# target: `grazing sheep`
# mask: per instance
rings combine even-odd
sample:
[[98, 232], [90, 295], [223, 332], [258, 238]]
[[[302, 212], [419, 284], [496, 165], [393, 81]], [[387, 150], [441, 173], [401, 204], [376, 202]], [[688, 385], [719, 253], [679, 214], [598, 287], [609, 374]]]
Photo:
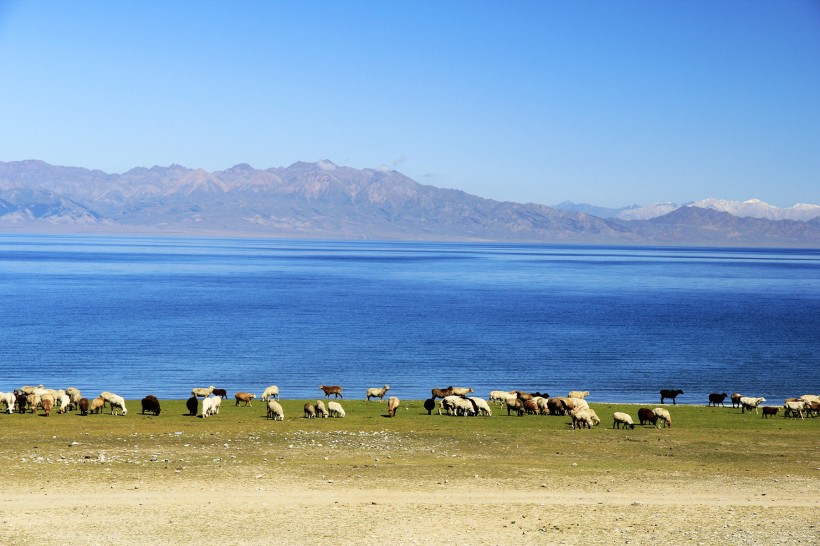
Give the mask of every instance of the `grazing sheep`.
[[36, 413], [37, 409], [41, 406], [41, 396], [37, 394], [27, 394], [27, 404], [30, 409], [32, 413]]
[[748, 410], [750, 413], [753, 408], [755, 413], [758, 414], [757, 408], [761, 403], [766, 401], [766, 399], [762, 397], [742, 397], [740, 400], [741, 405], [742, 413], [744, 413]]
[[589, 407], [588, 403], [585, 399], [577, 398], [562, 398], [560, 399], [566, 413], [568, 413], [575, 409]]
[[563, 406], [562, 399], [557, 397], [552, 397], [547, 399], [547, 408], [550, 415], [565, 415], [566, 411]]
[[435, 403], [435, 399], [433, 398], [429, 398], [424, 401], [423, 407], [427, 410], [429, 416], [430, 415], [431, 415], [433, 408], [434, 410], [436, 405]]
[[539, 414], [544, 415], [549, 414], [548, 398], [537, 396], [532, 399], [536, 402], [539, 409]]
[[743, 396], [740, 392], [735, 392], [730, 395], [730, 398], [732, 402], [732, 406], [733, 408], [738, 407], [740, 407], [740, 401]]
[[335, 417], [342, 418], [346, 415], [344, 410], [339, 403], [331, 400], [328, 404], [328, 411], [330, 417]]
[[316, 411], [314, 405], [310, 403], [305, 403], [304, 406], [304, 417], [310, 419], [312, 419], [316, 417]]
[[638, 415], [639, 421], [642, 426], [647, 423], [651, 423], [654, 427], [657, 422], [657, 416], [652, 409], [646, 408], [640, 408], [638, 411]]
[[621, 428], [622, 423], [625, 430], [628, 426], [629, 427], [634, 430], [635, 425], [630, 415], [626, 413], [622, 412], [615, 412], [613, 415], [614, 420], [613, 423], [613, 428]]
[[453, 395], [461, 396], [465, 396], [470, 393], [474, 392], [473, 388], [472, 388], [450, 387]]
[[[672, 420], [669, 411], [663, 408], [654, 408], [653, 412], [659, 420], [660, 419], [663, 423], [664, 427], [667, 427], [671, 428], [672, 424]], [[660, 425], [657, 426], [660, 428]]]
[[540, 411], [539, 407], [537, 403], [534, 399], [528, 399], [522, 401], [525, 412], [529, 415], [539, 415]]
[[212, 385], [207, 388], [193, 388], [191, 392], [192, 396], [202, 397], [206, 397], [210, 396], [216, 388]]
[[161, 411], [160, 403], [156, 396], [152, 395], [148, 395], [141, 400], [142, 410], [143, 416], [147, 412], [153, 413], [157, 416], [159, 416]]
[[325, 397], [328, 398], [332, 394], [334, 395], [334, 399], [341, 398], [343, 399], [342, 393], [342, 389], [339, 385], [332, 386], [328, 386], [320, 385], [320, 389], [325, 393]]
[[589, 397], [589, 392], [587, 391], [570, 391], [567, 396], [567, 398], [572, 398], [585, 399], [588, 395]]
[[54, 400], [52, 396], [48, 394], [41, 397], [41, 406], [44, 412], [45, 416], [50, 416], [50, 415]]
[[40, 389], [40, 390], [44, 389], [44, 385], [40, 384], [38, 387], [26, 386], [21, 387], [19, 390], [22, 394], [30, 395], [28, 394], [35, 394], [36, 389]]
[[212, 393], [213, 395], [214, 396], [219, 397], [223, 399], [227, 399], [228, 395], [226, 389], [214, 389]]
[[266, 401], [273, 399], [279, 400], [279, 388], [275, 385], [271, 385], [266, 388], [261, 396], [261, 400]]
[[490, 402], [496, 402], [502, 405], [505, 403], [507, 398], [514, 395], [513, 393], [506, 391], [494, 390], [489, 393], [489, 398]]
[[512, 394], [518, 398], [523, 401], [533, 399], [533, 395], [529, 393], [519, 390], [515, 390], [511, 391], [511, 395]]
[[104, 399], [108, 403], [111, 408], [111, 415], [117, 415], [116, 410], [121, 410], [121, 415], [123, 416], [127, 415], [127, 409], [125, 405], [125, 401], [123, 397], [110, 392], [105, 391], [99, 396]]
[[275, 420], [284, 420], [284, 413], [281, 405], [277, 401], [273, 399], [269, 399], [267, 403], [267, 418]]
[[763, 408], [762, 406], [762, 418], [767, 418], [771, 416], [776, 416], [779, 411], [779, 407], [764, 406]]
[[390, 388], [386, 383], [382, 388], [371, 388], [367, 389], [365, 400], [369, 402], [371, 398], [379, 398], [381, 401], [385, 395]]
[[709, 394], [708, 399], [709, 401], [708, 406], [713, 405], [717, 407], [718, 403], [725, 408], [724, 401], [727, 397], [727, 393], [713, 393]]
[[674, 390], [664, 389], [660, 391], [660, 399], [661, 399], [660, 403], [663, 404], [666, 398], [671, 398], [675, 406], [677, 401], [675, 400], [678, 395], [684, 394], [684, 390]]
[[506, 405], [508, 413], [508, 417], [514, 410], [519, 417], [524, 415], [525, 410], [523, 401], [516, 397], [516, 398], [511, 397], [506, 400]]
[[192, 396], [186, 400], [186, 407], [189, 413], [189, 415], [194, 416], [198, 413], [198, 399], [196, 395], [192, 394]]
[[59, 404], [60, 408], [57, 412], [63, 414], [72, 409], [74, 405], [72, 403], [70, 397], [66, 394], [62, 394], [58, 399]]
[[89, 406], [89, 413], [95, 413], [99, 414], [105, 406], [105, 401], [102, 397], [98, 397], [91, 400]]
[[315, 409], [317, 415], [321, 416], [321, 418], [327, 418], [328, 416], [328, 412], [324, 404], [321, 400], [317, 400], [316, 402]]
[[477, 397], [468, 397], [467, 399], [471, 401], [477, 414], [479, 415], [492, 416], [492, 412], [490, 407], [487, 401], [481, 398]]
[[212, 415], [216, 414], [220, 414], [219, 413], [221, 407], [222, 399], [221, 397], [213, 397], [212, 399], [213, 401], [211, 409], [211, 413]]
[[[794, 417], [799, 416], [803, 421], [803, 411], [806, 409], [807, 403], [802, 400], [792, 401], [787, 400], [784, 404], [784, 417]], [[764, 412], [765, 414], [765, 407]]]
[[400, 405], [400, 399], [394, 396], [391, 396], [388, 400], [388, 417], [395, 417], [396, 411]]
[[65, 389], [65, 393], [71, 398], [73, 398], [75, 394], [76, 395], [78, 396], [78, 401], [80, 397], [81, 399], [81, 394], [80, 390], [74, 387], [67, 387], [69, 388]]
[[439, 389], [435, 388], [431, 389], [431, 397], [434, 401], [437, 398], [445, 398], [446, 396], [450, 396], [454, 394], [453, 392], [453, 388], [454, 387], [450, 386], [445, 389]]
[[203, 399], [202, 408], [202, 417], [204, 418], [213, 415], [217, 415], [221, 407], [222, 397], [208, 397]]
[[[27, 405], [28, 401], [28, 396], [22, 393], [18, 393], [16, 397], [15, 402], [17, 412], [22, 414], [26, 412]], [[15, 391], [16, 393], [20, 391]]]
[[80, 398], [77, 404], [81, 416], [87, 416], [89, 412], [89, 407], [90, 403], [87, 398]]
[[573, 429], [586, 427], [590, 429], [594, 426], [600, 424], [600, 420], [596, 413], [589, 407], [574, 408], [570, 413], [572, 420], [572, 427]]
[[6, 406], [6, 413], [13, 414], [15, 403], [15, 397], [13, 392], [0, 392], [0, 402], [3, 402]]
[[240, 402], [244, 402], [244, 406], [252, 406], [251, 401], [256, 398], [256, 394], [245, 392], [236, 392], [235, 395], [236, 402], [235, 406], [239, 406]]
[[471, 415], [475, 413], [473, 406], [473, 404], [461, 396], [451, 395], [442, 399], [439, 406], [439, 412], [440, 416], [443, 408], [449, 415], [459, 415], [464, 416]]

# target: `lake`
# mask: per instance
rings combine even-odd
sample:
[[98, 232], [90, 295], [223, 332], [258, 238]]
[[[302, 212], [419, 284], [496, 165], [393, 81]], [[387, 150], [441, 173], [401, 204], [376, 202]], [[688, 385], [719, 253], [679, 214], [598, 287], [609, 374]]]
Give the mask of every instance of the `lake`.
[[41, 383], [52, 388], [78, 387], [89, 397], [107, 389], [132, 399], [151, 393], [163, 398], [186, 398], [194, 385], [260, 392], [269, 384], [278, 384], [283, 398], [319, 398], [319, 384], [341, 384], [347, 398], [363, 399], [366, 388], [390, 384], [390, 393], [405, 399], [424, 399], [432, 387], [468, 386], [485, 398], [492, 389], [520, 389], [564, 396], [570, 390], [589, 390], [591, 401], [656, 403], [660, 388], [683, 389], [679, 402], [705, 404], [708, 392], [739, 392], [781, 404], [784, 397], [820, 392], [820, 250], [611, 247], [464, 243], [348, 242], [247, 239], [0, 235], [0, 391]]

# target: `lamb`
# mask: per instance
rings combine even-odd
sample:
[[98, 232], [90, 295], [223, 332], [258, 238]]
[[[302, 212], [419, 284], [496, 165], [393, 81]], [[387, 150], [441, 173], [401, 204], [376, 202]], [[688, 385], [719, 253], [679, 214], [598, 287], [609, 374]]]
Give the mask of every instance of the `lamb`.
[[[661, 408], [656, 408], [652, 411], [656, 416], [659, 419], [663, 422], [664, 426], [671, 428], [672, 424], [671, 416], [667, 409]], [[657, 426], [660, 428], [660, 425]]]
[[677, 401], [675, 400], [678, 395], [684, 394], [684, 390], [674, 390], [664, 389], [660, 391], [660, 396], [661, 400], [660, 403], [663, 404], [666, 398], [671, 398], [675, 406]]
[[740, 407], [740, 401], [743, 396], [740, 392], [735, 392], [730, 395], [730, 398], [732, 402], [732, 406], [733, 408], [738, 407]]
[[345, 411], [339, 403], [331, 400], [328, 404], [328, 411], [330, 417], [337, 417], [341, 418], [345, 417]]
[[196, 395], [192, 394], [190, 398], [187, 399], [186, 404], [186, 408], [188, 409], [189, 415], [194, 416], [197, 414], [198, 408], [198, 399]]
[[477, 414], [482, 414], [486, 416], [492, 416], [492, 412], [490, 407], [487, 401], [481, 398], [477, 397], [467, 397], [473, 404], [475, 410]]
[[101, 393], [100, 397], [104, 399], [110, 406], [112, 415], [116, 415], [116, 410], [121, 410], [121, 415], [124, 416], [127, 414], [127, 409], [125, 405], [125, 401], [122, 397], [110, 392], [105, 392]]
[[236, 392], [235, 395], [236, 402], [235, 406], [239, 406], [240, 402], [244, 402], [244, 406], [252, 406], [251, 401], [256, 398], [256, 394], [245, 392]]
[[764, 406], [762, 409], [762, 418], [767, 418], [770, 416], [776, 416], [779, 411], [779, 407]]
[[206, 388], [193, 388], [191, 392], [192, 396], [202, 397], [206, 397], [210, 396], [216, 388], [212, 385]]
[[647, 423], [651, 423], [655, 427], [657, 420], [657, 416], [652, 409], [646, 408], [639, 408], [638, 413], [639, 421], [642, 426]]
[[85, 416], [87, 416], [89, 411], [89, 407], [90, 401], [86, 398], [81, 398], [78, 402], [77, 406], [80, 412], [80, 415]]
[[90, 401], [89, 408], [89, 413], [100, 413], [105, 406], [105, 400], [101, 397], [97, 397]]
[[461, 396], [465, 396], [469, 393], [473, 393], [474, 392], [473, 388], [469, 388], [451, 387], [453, 396], [454, 395]]
[[261, 396], [261, 400], [268, 401], [272, 399], [279, 400], [279, 388], [275, 385], [271, 385], [266, 388]]
[[315, 408], [316, 414], [321, 416], [323, 418], [327, 418], [328, 416], [328, 412], [324, 404], [321, 400], [317, 400], [316, 403]]
[[228, 395], [226, 389], [214, 389], [212, 394], [223, 399], [227, 399]]
[[160, 403], [156, 396], [152, 395], [148, 395], [141, 400], [142, 410], [143, 416], [147, 411], [153, 413], [157, 416], [159, 416], [161, 411]]
[[320, 389], [325, 393], [325, 397], [328, 398], [332, 394], [334, 395], [334, 399], [341, 398], [343, 399], [342, 392], [342, 388], [339, 386], [328, 386], [320, 385]]
[[567, 396], [567, 398], [574, 398], [583, 399], [590, 395], [588, 391], [570, 391]]
[[758, 413], [757, 409], [760, 404], [761, 403], [766, 401], [766, 399], [762, 397], [741, 397], [740, 402], [742, 410], [742, 413], [744, 413], [748, 410], [750, 413], [753, 408], [756, 414]]
[[576, 408], [571, 412], [572, 422], [572, 427], [573, 429], [586, 427], [591, 429], [594, 426], [600, 424], [600, 420], [594, 410], [588, 407]]
[[431, 397], [434, 401], [437, 398], [445, 398], [446, 396], [450, 396], [454, 394], [453, 392], [453, 388], [454, 387], [450, 386], [445, 389], [439, 389], [435, 388], [431, 389]]
[[719, 404], [724, 407], [725, 407], [724, 403], [723, 403], [727, 396], [726, 392], [718, 394], [719, 393], [711, 393], [708, 397], [709, 401], [708, 406], [714, 405], [715, 407]]
[[316, 416], [316, 411], [314, 405], [310, 403], [305, 403], [304, 406], [304, 417], [310, 419], [315, 418]]
[[275, 420], [284, 420], [284, 413], [281, 405], [274, 399], [269, 399], [267, 403], [267, 418]]
[[626, 413], [622, 412], [615, 412], [613, 415], [614, 420], [613, 423], [613, 428], [621, 428], [622, 423], [625, 430], [628, 426], [629, 427], [634, 430], [635, 425], [630, 415]]
[[6, 412], [10, 414], [13, 413], [14, 409], [15, 401], [15, 397], [13, 392], [0, 392], [0, 401], [6, 405]]
[[381, 401], [385, 395], [390, 388], [386, 383], [382, 388], [371, 388], [367, 389], [365, 400], [369, 402], [371, 398], [379, 398]]
[[388, 400], [388, 416], [392, 418], [396, 416], [396, 411], [400, 406], [400, 399], [394, 396], [391, 396]]
[[489, 393], [489, 400], [492, 402], [497, 402], [502, 405], [505, 403], [507, 398], [515, 395], [507, 391], [494, 390]]

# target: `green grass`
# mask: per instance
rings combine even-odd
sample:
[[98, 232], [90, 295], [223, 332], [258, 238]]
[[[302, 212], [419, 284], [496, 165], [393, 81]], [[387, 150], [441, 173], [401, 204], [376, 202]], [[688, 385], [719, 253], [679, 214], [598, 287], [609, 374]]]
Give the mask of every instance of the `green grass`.
[[138, 401], [128, 400], [128, 416], [94, 415], [0, 415], [0, 455], [6, 463], [0, 467], [0, 482], [13, 483], [32, 477], [40, 483], [93, 476], [97, 479], [172, 480], [182, 477], [206, 478], [214, 468], [244, 478], [279, 472], [301, 479], [334, 480], [398, 479], [425, 484], [481, 478], [499, 481], [528, 479], [530, 483], [540, 483], [553, 478], [579, 476], [592, 480], [616, 475], [635, 479], [650, 473], [682, 480], [707, 477], [817, 477], [818, 459], [808, 447], [819, 436], [820, 418], [794, 419], [762, 419], [760, 415], [740, 413], [740, 409], [666, 405], [673, 417], [672, 429], [636, 426], [635, 430], [612, 430], [612, 413], [623, 410], [637, 419], [637, 405], [591, 404], [603, 422], [591, 430], [571, 430], [567, 416], [509, 416], [495, 405], [493, 417], [470, 418], [428, 415], [419, 401], [404, 401], [395, 419], [386, 417], [386, 403], [341, 400], [347, 414], [346, 418], [302, 419], [304, 400], [284, 400], [285, 421], [267, 420], [264, 403], [256, 400], [251, 407], [236, 406], [226, 399], [219, 415], [205, 419], [188, 416], [184, 400], [162, 401], [162, 416], [140, 415]]

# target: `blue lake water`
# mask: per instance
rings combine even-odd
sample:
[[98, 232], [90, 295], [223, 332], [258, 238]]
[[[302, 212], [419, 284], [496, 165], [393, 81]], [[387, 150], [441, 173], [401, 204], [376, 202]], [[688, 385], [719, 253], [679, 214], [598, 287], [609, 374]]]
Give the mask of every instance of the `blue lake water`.
[[366, 388], [390, 384], [391, 394], [408, 399], [426, 399], [431, 387], [468, 386], [485, 398], [491, 389], [521, 389], [563, 395], [571, 389], [589, 390], [591, 401], [657, 402], [659, 388], [683, 388], [679, 403], [705, 403], [708, 392], [738, 391], [782, 403], [783, 397], [820, 392], [820, 250], [589, 247], [503, 244], [337, 242], [243, 239], [24, 236], [0, 235], [0, 390], [41, 383], [54, 388], [77, 387], [90, 396], [107, 389], [132, 399], [151, 393], [163, 398], [185, 398], [195, 385], [256, 392], [277, 383], [284, 398], [316, 398], [321, 384], [341, 384], [347, 398], [363, 399]]

